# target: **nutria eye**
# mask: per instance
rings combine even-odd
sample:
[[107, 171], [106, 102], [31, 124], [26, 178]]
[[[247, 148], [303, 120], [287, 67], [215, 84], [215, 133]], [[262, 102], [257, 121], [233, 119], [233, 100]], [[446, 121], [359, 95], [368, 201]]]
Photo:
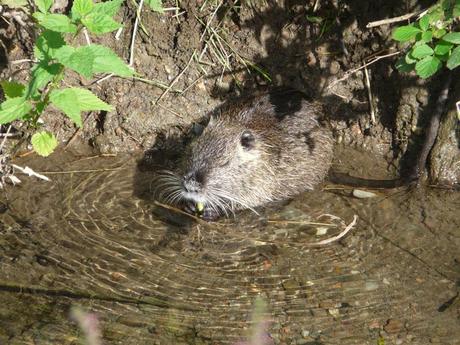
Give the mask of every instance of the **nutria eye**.
[[241, 144], [244, 148], [249, 149], [253, 148], [255, 140], [255, 138], [253, 134], [249, 131], [247, 130], [243, 132], [241, 136]]

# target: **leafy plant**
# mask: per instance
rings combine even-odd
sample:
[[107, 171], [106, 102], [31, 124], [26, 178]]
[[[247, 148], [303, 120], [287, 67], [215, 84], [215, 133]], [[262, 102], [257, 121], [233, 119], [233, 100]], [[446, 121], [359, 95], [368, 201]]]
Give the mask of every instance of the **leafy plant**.
[[[78, 126], [82, 126], [81, 112], [88, 111], [111, 111], [113, 107], [99, 99], [95, 94], [88, 90], [76, 87], [61, 87], [64, 74], [67, 69], [75, 71], [86, 78], [90, 78], [99, 73], [110, 73], [123, 77], [128, 77], [134, 75], [134, 70], [123, 62], [110, 48], [101, 45], [93, 44], [82, 46], [75, 46], [65, 41], [73, 43], [83, 28], [96, 35], [107, 33], [119, 29], [122, 25], [114, 20], [113, 16], [118, 12], [123, 0], [117, 0], [95, 3], [91, 0], [74, 0], [73, 4], [69, 15], [49, 13], [54, 0], [35, 0], [35, 4], [38, 9], [33, 15], [39, 27], [39, 35], [35, 43], [34, 50], [35, 61], [31, 70], [29, 82], [25, 85], [12, 81], [2, 81], [1, 85], [6, 99], [0, 106], [0, 124], [5, 124], [17, 120], [25, 121], [34, 128], [38, 128], [40, 124], [38, 120], [50, 104], [59, 109]], [[31, 142], [35, 151], [42, 156], [47, 156], [57, 147], [57, 141], [53, 133], [41, 131], [32, 136]]]
[[164, 10], [162, 4], [162, 0], [147, 0], [145, 1], [152, 10], [156, 12], [163, 13], [164, 13]]
[[400, 42], [409, 42], [410, 45], [405, 56], [399, 59], [396, 66], [400, 71], [407, 72], [415, 70], [418, 75], [423, 78], [427, 78], [433, 75], [440, 70], [445, 65], [448, 69], [452, 70], [460, 65], [460, 32], [452, 31], [454, 25], [460, 17], [460, 0], [441, 0], [427, 11], [419, 20], [414, 23], [396, 28], [392, 34], [392, 38]]

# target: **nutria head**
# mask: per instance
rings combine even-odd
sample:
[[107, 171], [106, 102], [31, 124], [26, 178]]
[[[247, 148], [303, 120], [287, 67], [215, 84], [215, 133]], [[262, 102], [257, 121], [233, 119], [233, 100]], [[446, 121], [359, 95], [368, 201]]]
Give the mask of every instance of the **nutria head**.
[[319, 124], [318, 115], [322, 112], [320, 107], [314, 103], [299, 102], [288, 108], [276, 107], [268, 95], [225, 107], [220, 115], [212, 117], [202, 132], [186, 148], [177, 170], [163, 173], [158, 178], [159, 197], [166, 202], [183, 206], [189, 212], [202, 214], [203, 218], [212, 219], [223, 214], [227, 215], [239, 209], [253, 209], [274, 200], [282, 200], [312, 188], [325, 176], [331, 163], [333, 147], [330, 131]]
[[188, 145], [177, 173], [167, 173], [161, 176], [163, 197], [169, 202], [185, 204], [187, 210], [202, 213], [204, 218], [214, 218], [222, 214], [228, 215], [238, 209], [249, 208], [273, 200], [271, 191], [276, 183], [276, 168], [277, 152], [280, 146], [279, 136], [275, 135], [276, 129], [269, 112], [264, 113], [243, 112], [228, 112], [220, 116], [213, 116], [200, 135]]

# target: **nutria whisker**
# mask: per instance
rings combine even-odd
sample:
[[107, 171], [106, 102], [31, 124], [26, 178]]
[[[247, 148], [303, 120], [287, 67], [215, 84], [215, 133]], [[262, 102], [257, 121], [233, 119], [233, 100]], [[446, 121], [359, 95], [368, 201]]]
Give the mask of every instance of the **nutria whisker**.
[[222, 190], [214, 188], [211, 191], [220, 197], [228, 200], [231, 204], [231, 210], [233, 214], [235, 210], [235, 206], [234, 204], [242, 206], [242, 208], [246, 208], [249, 209], [256, 214], [259, 215], [247, 202], [243, 200], [237, 199], [233, 197], [226, 192]]

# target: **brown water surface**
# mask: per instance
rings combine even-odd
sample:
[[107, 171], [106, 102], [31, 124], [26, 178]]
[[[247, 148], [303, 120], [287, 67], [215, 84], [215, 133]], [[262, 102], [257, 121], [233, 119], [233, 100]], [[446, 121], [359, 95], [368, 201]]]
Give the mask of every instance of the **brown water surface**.
[[[22, 176], [22, 185], [7, 189], [8, 202], [2, 195], [3, 208], [0, 217], [0, 344], [77, 344], [81, 336], [77, 326], [69, 320], [69, 307], [79, 306], [96, 313], [100, 320], [105, 344], [234, 344], [246, 335], [255, 297], [262, 296], [268, 304], [267, 317], [271, 322], [268, 331], [276, 344], [376, 344], [380, 337], [388, 344], [460, 344], [460, 304], [458, 295], [460, 275], [460, 193], [441, 189], [392, 190], [378, 192], [374, 199], [358, 199], [351, 197], [348, 190], [326, 188], [305, 194], [289, 202], [262, 210], [256, 215], [251, 212], [243, 212], [217, 223], [199, 224], [179, 214], [155, 205], [149, 197], [150, 174], [138, 172], [134, 156], [98, 157], [79, 157], [66, 153], [47, 159], [26, 159], [15, 163], [28, 165], [50, 177], [52, 183]], [[345, 239], [316, 248], [309, 245], [337, 234], [353, 220], [354, 215], [358, 216], [357, 224]], [[360, 166], [374, 166], [374, 161], [364, 161]]]

